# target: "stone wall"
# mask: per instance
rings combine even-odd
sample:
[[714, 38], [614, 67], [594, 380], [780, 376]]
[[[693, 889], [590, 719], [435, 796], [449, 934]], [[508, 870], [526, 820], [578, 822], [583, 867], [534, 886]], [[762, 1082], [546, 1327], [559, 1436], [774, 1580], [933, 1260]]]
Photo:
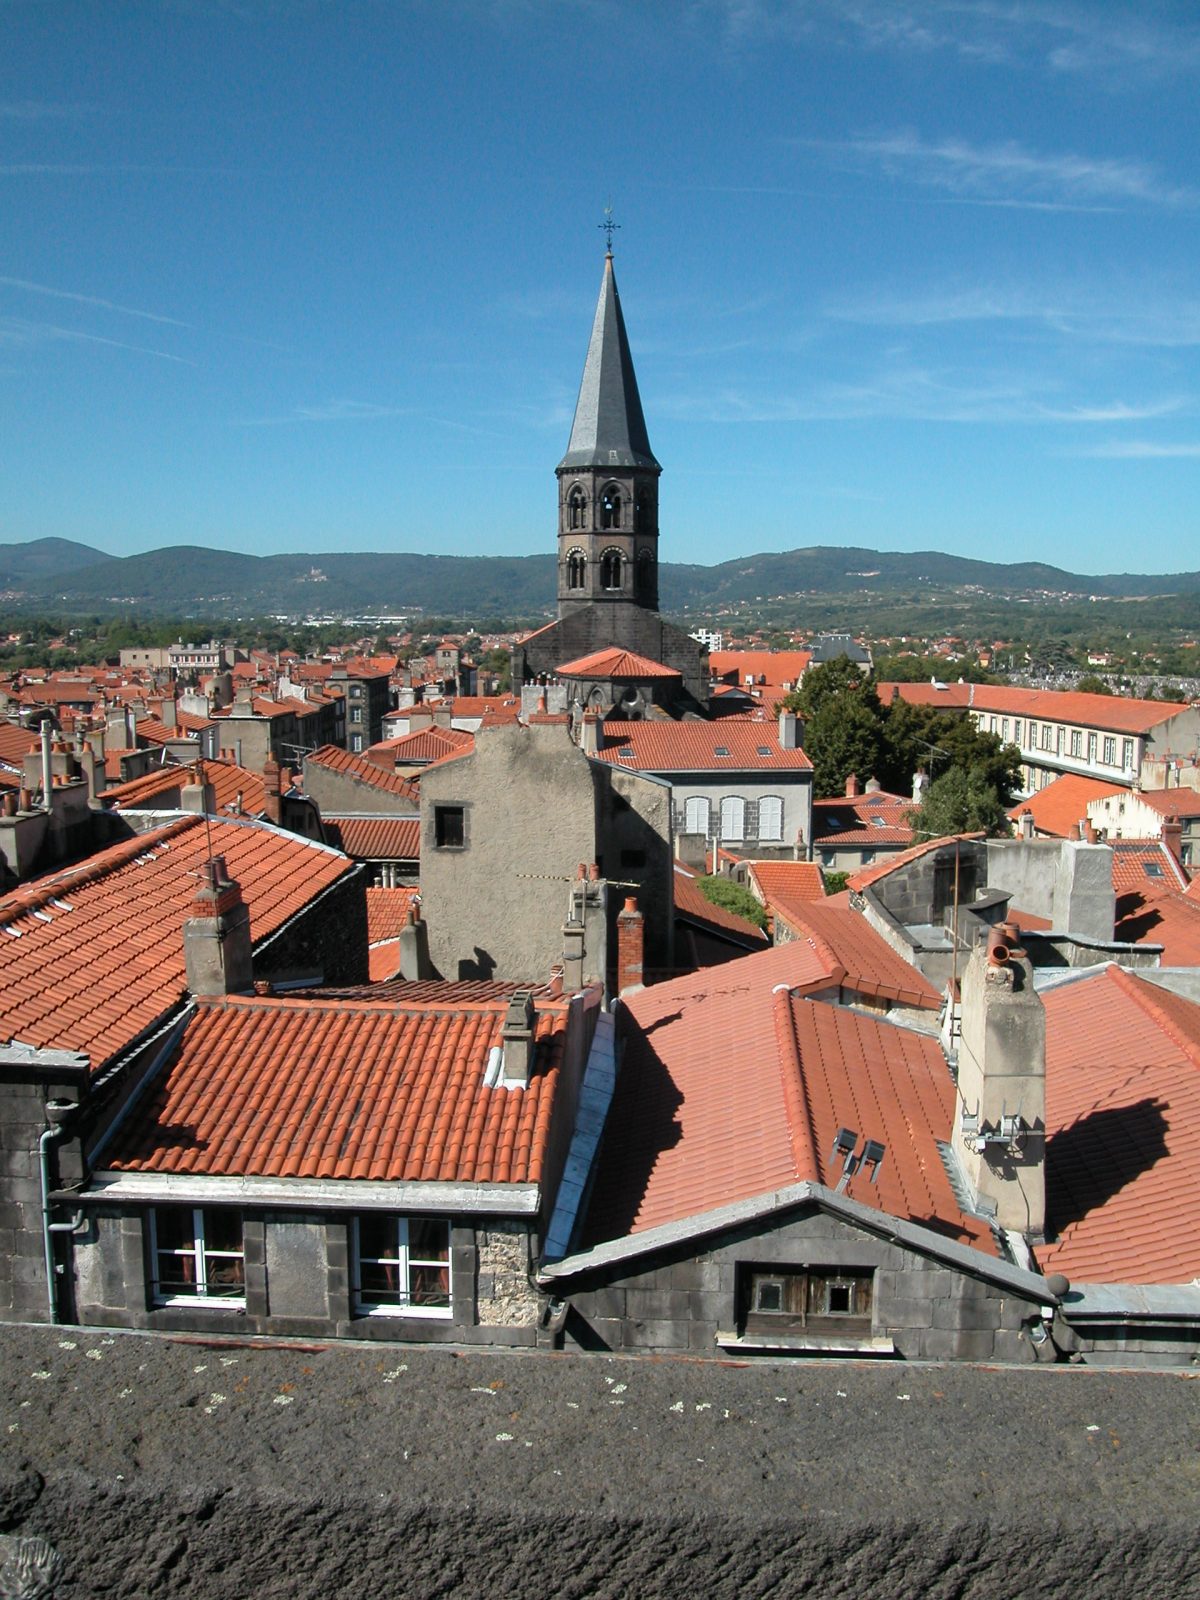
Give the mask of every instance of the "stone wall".
[[809, 1205], [780, 1220], [776, 1226], [747, 1226], [706, 1241], [703, 1249], [681, 1244], [619, 1267], [582, 1276], [574, 1283], [557, 1279], [555, 1292], [570, 1299], [572, 1309], [565, 1326], [566, 1341], [577, 1348], [659, 1352], [706, 1351], [734, 1348], [739, 1327], [739, 1277], [748, 1267], [874, 1271], [871, 1336], [891, 1339], [898, 1355], [911, 1359], [1032, 1362], [1037, 1353], [1024, 1328], [1040, 1321], [1038, 1305], [940, 1261], [868, 1233]]
[[483, 1326], [534, 1328], [537, 1320], [541, 1299], [530, 1281], [530, 1237], [528, 1227], [522, 1223], [500, 1219], [482, 1226], [476, 1232], [477, 1271], [476, 1312], [478, 1323]]
[[708, 654], [704, 646], [680, 629], [663, 620], [658, 612], [627, 602], [596, 602], [570, 614], [513, 648], [513, 686], [541, 676], [553, 677], [560, 665], [616, 645], [681, 672], [683, 686], [677, 697], [674, 710], [705, 714], [708, 703]]
[[342, 985], [366, 983], [369, 977], [367, 917], [365, 892], [368, 880], [364, 867], [358, 866], [274, 935], [254, 947], [254, 973], [256, 980], [321, 973], [324, 983]]

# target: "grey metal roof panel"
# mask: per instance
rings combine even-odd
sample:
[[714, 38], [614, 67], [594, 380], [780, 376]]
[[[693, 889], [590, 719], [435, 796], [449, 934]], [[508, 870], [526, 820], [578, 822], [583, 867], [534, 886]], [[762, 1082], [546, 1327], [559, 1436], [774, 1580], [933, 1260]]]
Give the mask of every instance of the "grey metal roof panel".
[[602, 467], [661, 469], [651, 450], [610, 255], [606, 263], [568, 448], [559, 469]]

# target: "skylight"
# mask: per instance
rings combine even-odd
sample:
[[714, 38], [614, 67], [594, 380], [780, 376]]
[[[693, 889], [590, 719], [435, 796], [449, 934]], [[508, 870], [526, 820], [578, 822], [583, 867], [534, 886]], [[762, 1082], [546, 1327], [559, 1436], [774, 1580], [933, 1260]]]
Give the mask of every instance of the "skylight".
[[713, 755], [719, 757], [727, 757], [731, 754], [729, 748], [725, 746], [717, 746], [714, 749]]

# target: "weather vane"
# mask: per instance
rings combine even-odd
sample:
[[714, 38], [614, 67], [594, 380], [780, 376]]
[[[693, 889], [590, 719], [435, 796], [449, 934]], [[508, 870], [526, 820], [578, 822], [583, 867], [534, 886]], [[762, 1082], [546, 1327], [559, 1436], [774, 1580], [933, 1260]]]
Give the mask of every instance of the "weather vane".
[[605, 220], [597, 226], [606, 232], [607, 243], [606, 247], [608, 255], [612, 255], [612, 235], [621, 226], [612, 220], [612, 206], [610, 201], [605, 208]]

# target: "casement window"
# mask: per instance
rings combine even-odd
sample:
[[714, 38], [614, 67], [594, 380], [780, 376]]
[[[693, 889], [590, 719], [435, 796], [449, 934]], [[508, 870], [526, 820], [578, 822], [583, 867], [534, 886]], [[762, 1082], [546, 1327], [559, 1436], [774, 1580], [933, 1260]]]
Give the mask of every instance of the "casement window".
[[1028, 748], [1031, 750], [1036, 750], [1037, 746], [1038, 723], [1031, 719], [1028, 724]]
[[709, 799], [704, 796], [693, 796], [686, 799], [684, 811], [684, 832], [691, 834], [701, 834], [707, 837], [709, 829], [710, 807]]
[[1082, 737], [1082, 732], [1077, 729], [1072, 729], [1070, 735], [1070, 754], [1072, 758], [1078, 759], [1082, 757], [1083, 750]]
[[742, 841], [745, 835], [745, 802], [740, 796], [727, 796], [721, 801], [720, 814], [720, 837], [722, 841]]
[[152, 1267], [152, 1298], [156, 1304], [208, 1304], [229, 1308], [245, 1307], [245, 1277], [242, 1215], [238, 1211], [225, 1208], [195, 1208], [180, 1206], [155, 1207], [150, 1214], [150, 1244]]
[[1103, 754], [1102, 759], [1104, 764], [1110, 766], [1114, 766], [1116, 762], [1116, 737], [1106, 736], [1103, 741]]
[[758, 840], [763, 841], [780, 841], [783, 836], [783, 799], [777, 796], [765, 796], [758, 801]]
[[1087, 759], [1089, 763], [1095, 764], [1097, 757], [1098, 738], [1097, 734], [1090, 731], [1087, 735]]
[[353, 1219], [354, 1302], [361, 1314], [404, 1316], [448, 1319], [452, 1316], [450, 1278], [450, 1222], [443, 1217], [364, 1214]]
[[1122, 765], [1126, 771], [1132, 771], [1134, 767], [1134, 740], [1126, 738], [1123, 742]]
[[1019, 747], [1022, 740], [1022, 719], [1016, 718], [1013, 724], [1013, 742]]
[[437, 804], [434, 808], [434, 833], [436, 846], [442, 849], [465, 847], [465, 808], [460, 805], [445, 805]]
[[812, 1267], [801, 1270], [751, 1267], [743, 1270], [743, 1324], [745, 1333], [787, 1336], [806, 1333], [841, 1333], [868, 1334], [871, 1329], [873, 1270]]

